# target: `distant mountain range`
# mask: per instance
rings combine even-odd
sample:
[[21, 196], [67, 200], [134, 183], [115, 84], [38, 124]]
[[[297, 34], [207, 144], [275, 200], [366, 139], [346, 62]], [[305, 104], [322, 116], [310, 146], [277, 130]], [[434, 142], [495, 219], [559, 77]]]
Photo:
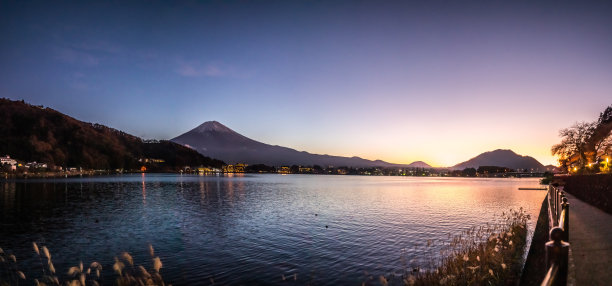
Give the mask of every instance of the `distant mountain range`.
[[453, 166], [450, 168], [453, 169], [478, 168], [480, 166], [496, 166], [505, 167], [513, 169], [539, 170], [542, 171], [547, 168], [555, 167], [553, 166], [544, 166], [538, 161], [532, 157], [528, 156], [522, 156], [510, 150], [497, 149], [493, 151], [483, 153], [471, 159]]
[[169, 141], [157, 141], [148, 143], [137, 137], [102, 125], [83, 122], [52, 109], [28, 104], [22, 101], [16, 101], [0, 98], [0, 156], [9, 155], [13, 158], [25, 161], [36, 161], [63, 167], [81, 167], [97, 169], [139, 169], [144, 164], [138, 159], [160, 159], [165, 162], [150, 167], [168, 171], [187, 166], [206, 166], [219, 167], [223, 165], [222, 161], [205, 157], [191, 149]]
[[194, 149], [203, 155], [220, 159], [226, 162], [231, 163], [263, 164], [273, 166], [285, 166], [296, 165], [309, 166], [318, 165], [324, 167], [332, 166], [367, 167], [408, 167], [431, 168], [431, 166], [421, 161], [419, 161], [406, 165], [389, 163], [381, 160], [369, 160], [358, 157], [348, 157], [314, 154], [285, 147], [274, 145], [265, 144], [246, 137], [236, 132], [216, 121], [208, 121], [193, 129], [175, 138], [171, 139], [171, 141]]
[[[58, 166], [82, 167], [100, 169], [132, 169], [141, 166], [140, 158], [160, 159], [165, 162], [156, 167], [163, 169], [170, 170], [186, 166], [205, 166], [220, 167], [224, 162], [231, 163], [263, 164], [271, 166], [287, 166], [294, 165], [309, 166], [318, 165], [322, 167], [405, 167], [432, 168], [429, 164], [419, 161], [408, 164], [396, 164], [378, 160], [369, 160], [358, 157], [348, 157], [314, 154], [285, 147], [267, 144], [250, 139], [215, 121], [209, 121], [169, 141], [146, 142], [135, 136], [102, 125], [83, 122], [49, 108], [31, 105], [24, 102], [0, 98], [0, 155], [9, 155], [14, 158], [25, 161], [36, 161]], [[481, 166], [493, 166], [506, 167], [514, 169], [553, 170], [554, 166], [544, 166], [532, 157], [519, 155], [510, 150], [500, 149], [483, 153], [469, 160], [450, 167], [452, 169], [477, 168]]]

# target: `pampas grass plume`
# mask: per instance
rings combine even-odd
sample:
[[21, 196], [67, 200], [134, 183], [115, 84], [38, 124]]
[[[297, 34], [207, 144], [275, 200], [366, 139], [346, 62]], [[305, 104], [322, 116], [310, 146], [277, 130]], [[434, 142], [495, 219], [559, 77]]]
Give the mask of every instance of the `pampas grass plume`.
[[133, 260], [132, 256], [128, 253], [127, 252], [123, 252], [122, 254], [121, 252], [121, 258], [128, 262], [132, 267], [133, 265]]
[[33, 242], [33, 248], [37, 255], [40, 255], [40, 252], [37, 244], [35, 243], [37, 242]]
[[159, 257], [155, 257], [154, 259], [153, 257], [153, 267], [156, 272], [159, 272], [159, 269], [162, 268], [162, 263]]
[[45, 246], [43, 246], [43, 252], [46, 258], [51, 259], [51, 256], [49, 251], [47, 247]]
[[77, 273], [79, 272], [79, 268], [75, 266], [71, 267], [70, 267], [67, 273], [68, 275], [73, 276]]

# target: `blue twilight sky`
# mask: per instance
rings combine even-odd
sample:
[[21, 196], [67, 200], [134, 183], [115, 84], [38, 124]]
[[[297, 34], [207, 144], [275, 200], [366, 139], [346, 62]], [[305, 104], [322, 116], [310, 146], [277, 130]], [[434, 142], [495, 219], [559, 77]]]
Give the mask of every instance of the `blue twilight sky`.
[[448, 166], [496, 148], [512, 149], [520, 154], [531, 155], [545, 164], [554, 163], [549, 147], [559, 141], [558, 130], [579, 121], [593, 121], [612, 99], [612, 2], [526, 1], [108, 1], [0, 1], [0, 96], [51, 107], [78, 119], [103, 124], [146, 138], [171, 139], [209, 120], [217, 120], [245, 136], [261, 141], [316, 153], [355, 156], [406, 164], [419, 159], [437, 166]]

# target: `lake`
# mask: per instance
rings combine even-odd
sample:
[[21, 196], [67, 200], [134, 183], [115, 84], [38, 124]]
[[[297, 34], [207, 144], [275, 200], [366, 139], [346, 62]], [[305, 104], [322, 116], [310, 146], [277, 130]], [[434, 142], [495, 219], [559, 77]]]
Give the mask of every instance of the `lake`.
[[[401, 274], [406, 267], [425, 265], [438, 258], [441, 245], [448, 240], [448, 235], [491, 222], [504, 211], [523, 207], [532, 217], [529, 228], [533, 230], [546, 191], [518, 190], [519, 187], [536, 187], [539, 179], [452, 178], [258, 174], [207, 176], [163, 174], [136, 174], [101, 177], [0, 181], [0, 247], [14, 252], [24, 272], [39, 276], [40, 264], [32, 249], [33, 240], [50, 248], [57, 273], [64, 275], [70, 266], [98, 261], [104, 265], [104, 284], [112, 283], [112, 265], [116, 256], [125, 250], [133, 255], [136, 263], [149, 267], [148, 244], [152, 244], [163, 263], [161, 273], [165, 281], [177, 285], [210, 284], [272, 284], [359, 285], [372, 277], [376, 280], [379, 275]], [[426, 247], [428, 240], [434, 241], [434, 246]]]

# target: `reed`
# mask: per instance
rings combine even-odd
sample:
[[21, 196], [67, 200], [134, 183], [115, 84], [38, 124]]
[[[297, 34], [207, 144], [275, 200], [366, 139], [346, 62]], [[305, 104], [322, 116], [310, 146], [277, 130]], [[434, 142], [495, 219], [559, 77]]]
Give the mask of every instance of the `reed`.
[[0, 286], [9, 285], [19, 285], [22, 281], [24, 285], [25, 283], [26, 277], [24, 273], [18, 269], [17, 260], [16, 256], [12, 254], [6, 253], [4, 251], [1, 247], [0, 249]]
[[[101, 284], [102, 264], [94, 261], [86, 267], [82, 262], [75, 266], [69, 267], [66, 273], [67, 278], [61, 279], [57, 274], [51, 258], [50, 250], [45, 246], [39, 248], [38, 244], [34, 242], [33, 249], [41, 264], [42, 274], [38, 277], [33, 273], [27, 277], [23, 272], [18, 269], [17, 258], [12, 254], [7, 254], [0, 247], [0, 286], [11, 285], [32, 285], [32, 284], [40, 286], [53, 285], [84, 286], [91, 285], [96, 286]], [[151, 269], [147, 270], [144, 266], [140, 265], [136, 266], [132, 257], [129, 253], [125, 252], [116, 257], [113, 269], [116, 275], [115, 284], [121, 286], [144, 285], [166, 286], [160, 273], [162, 266], [161, 258], [155, 256], [153, 247], [149, 244], [149, 252], [151, 259]]]
[[440, 253], [443, 258], [429, 270], [422, 271], [416, 266], [406, 270], [403, 276], [402, 284], [409, 285], [515, 285], [519, 282], [523, 254], [525, 249], [527, 233], [527, 222], [531, 217], [522, 209], [502, 213], [495, 222], [484, 226], [472, 228], [458, 235], [450, 237], [450, 241], [443, 247]]

